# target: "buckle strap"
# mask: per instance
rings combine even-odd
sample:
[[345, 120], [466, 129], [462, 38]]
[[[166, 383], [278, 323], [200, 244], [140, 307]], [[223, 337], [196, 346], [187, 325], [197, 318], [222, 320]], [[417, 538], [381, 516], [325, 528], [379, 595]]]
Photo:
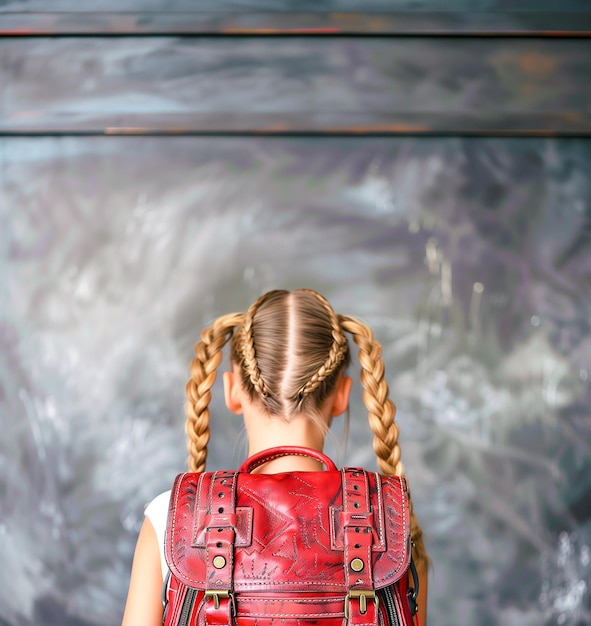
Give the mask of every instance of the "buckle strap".
[[235, 501], [237, 477], [237, 471], [219, 471], [212, 474], [208, 495], [205, 538], [207, 559], [207, 574], [208, 588], [205, 592], [206, 601], [205, 612], [205, 623], [210, 626], [230, 626], [235, 612], [235, 606], [232, 592], [233, 588], [234, 548], [236, 533], [236, 518]]
[[[346, 468], [342, 470], [344, 538], [344, 564], [345, 582], [348, 593], [345, 599], [345, 612], [349, 626], [378, 626], [378, 602], [374, 589], [372, 559], [372, 549], [374, 542], [373, 524], [374, 517], [369, 498], [369, 480], [366, 470], [353, 468]], [[367, 599], [374, 601], [368, 606]]]

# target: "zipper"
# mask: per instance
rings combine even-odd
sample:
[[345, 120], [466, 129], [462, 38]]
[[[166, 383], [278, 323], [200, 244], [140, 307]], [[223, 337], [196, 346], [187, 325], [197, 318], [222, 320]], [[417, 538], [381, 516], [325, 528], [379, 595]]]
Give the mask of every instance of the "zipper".
[[177, 626], [189, 626], [190, 622], [189, 622], [197, 593], [197, 590], [189, 587], [186, 591], [181, 610], [179, 621], [177, 622]]
[[383, 588], [378, 591], [379, 595], [382, 597], [385, 608], [389, 626], [400, 626], [400, 622], [392, 592], [392, 586], [388, 586]]

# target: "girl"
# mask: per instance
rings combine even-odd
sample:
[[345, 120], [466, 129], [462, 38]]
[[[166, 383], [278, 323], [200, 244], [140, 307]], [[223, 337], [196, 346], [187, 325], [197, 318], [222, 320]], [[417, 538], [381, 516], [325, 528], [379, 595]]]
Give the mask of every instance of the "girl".
[[[231, 339], [231, 371], [223, 374], [224, 398], [229, 411], [243, 415], [247, 434], [249, 455], [275, 446], [288, 445], [303, 446], [322, 451], [325, 437], [333, 419], [347, 410], [352, 379], [344, 375], [350, 360], [349, 344], [345, 333], [350, 333], [358, 347], [364, 400], [374, 438], [373, 445], [380, 471], [387, 475], [403, 475], [394, 404], [389, 398], [380, 346], [367, 326], [355, 318], [336, 314], [326, 299], [317, 292], [305, 288], [292, 291], [274, 290], [263, 295], [251, 305], [247, 312], [222, 316], [202, 332], [190, 367], [191, 377], [186, 386], [186, 428], [189, 454], [188, 463], [191, 471], [204, 471], [209, 437], [209, 403], [217, 369], [222, 359], [222, 348]], [[163, 554], [164, 537], [170, 492], [166, 492], [150, 503], [136, 546], [127, 601], [122, 626], [160, 626], [162, 622], [161, 590], [167, 569]], [[426, 626], [426, 604], [428, 559], [419, 527], [411, 508], [411, 529], [414, 559], [419, 573], [419, 617], [421, 625]], [[270, 473], [293, 471], [321, 471], [322, 465], [314, 459], [306, 457], [282, 457], [271, 461], [258, 470]]]

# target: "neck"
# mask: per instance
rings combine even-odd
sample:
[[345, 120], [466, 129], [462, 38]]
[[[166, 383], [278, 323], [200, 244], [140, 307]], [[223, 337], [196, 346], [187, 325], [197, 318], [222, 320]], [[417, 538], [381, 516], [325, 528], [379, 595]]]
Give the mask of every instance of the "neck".
[[[249, 443], [249, 456], [266, 449], [288, 445], [292, 446], [307, 447], [321, 452], [323, 450], [325, 434], [313, 419], [305, 415], [299, 415], [287, 421], [281, 417], [271, 416], [259, 412], [249, 415], [245, 414]], [[262, 473], [275, 473], [291, 471], [322, 471], [322, 464], [315, 460], [307, 457], [290, 456], [275, 459], [257, 469]]]

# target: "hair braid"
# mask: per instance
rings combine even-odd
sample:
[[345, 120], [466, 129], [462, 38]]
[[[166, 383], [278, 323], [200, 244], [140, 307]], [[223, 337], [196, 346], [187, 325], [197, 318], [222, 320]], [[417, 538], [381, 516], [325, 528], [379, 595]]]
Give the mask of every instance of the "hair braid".
[[205, 328], [201, 333], [200, 340], [195, 346], [195, 356], [190, 365], [191, 377], [186, 384], [185, 391], [187, 401], [185, 406], [186, 416], [185, 428], [188, 438], [187, 447], [189, 452], [188, 463], [190, 471], [204, 471], [207, 457], [207, 445], [210, 437], [209, 422], [209, 404], [211, 397], [211, 389], [216, 378], [217, 369], [222, 359], [222, 349], [232, 335], [234, 328], [243, 323], [244, 313], [235, 313], [220, 317], [209, 327]]
[[389, 391], [387, 382], [384, 378], [384, 364], [381, 358], [381, 345], [376, 341], [370, 328], [357, 319], [346, 316], [339, 317], [343, 329], [351, 333], [355, 342], [359, 348], [359, 360], [362, 368], [360, 377], [363, 388], [363, 400], [368, 412], [368, 420], [374, 435], [373, 449], [376, 454], [380, 471], [389, 475], [403, 475], [404, 471], [400, 458], [401, 454], [398, 442], [398, 426], [394, 420], [395, 406], [388, 396]]
[[262, 398], [269, 396], [269, 391], [262, 377], [257, 362], [253, 337], [252, 328], [254, 316], [261, 303], [268, 298], [269, 294], [267, 293], [258, 298], [248, 309], [244, 316], [242, 331], [242, 339], [240, 347], [243, 363], [243, 367], [257, 393]]
[[[363, 399], [368, 412], [368, 419], [374, 435], [373, 449], [376, 454], [379, 469], [384, 475], [404, 476], [404, 467], [401, 460], [401, 453], [398, 437], [399, 430], [395, 419], [396, 407], [390, 399], [388, 385], [384, 377], [384, 365], [381, 355], [381, 345], [376, 341], [370, 328], [359, 320], [352, 317], [339, 315], [338, 319], [343, 330], [351, 333], [355, 342], [359, 348], [359, 359], [362, 369], [360, 377], [363, 388]], [[411, 533], [413, 545], [413, 556], [418, 566], [427, 568], [429, 561], [423, 539], [423, 534], [414, 514], [412, 499], [409, 497]]]
[[332, 375], [346, 357], [348, 348], [347, 339], [344, 333], [338, 318], [328, 301], [320, 294], [314, 290], [306, 289], [299, 289], [298, 291], [306, 292], [311, 294], [319, 300], [327, 312], [330, 319], [333, 342], [326, 360], [317, 371], [300, 390], [300, 397], [304, 398], [320, 386], [324, 380]]

